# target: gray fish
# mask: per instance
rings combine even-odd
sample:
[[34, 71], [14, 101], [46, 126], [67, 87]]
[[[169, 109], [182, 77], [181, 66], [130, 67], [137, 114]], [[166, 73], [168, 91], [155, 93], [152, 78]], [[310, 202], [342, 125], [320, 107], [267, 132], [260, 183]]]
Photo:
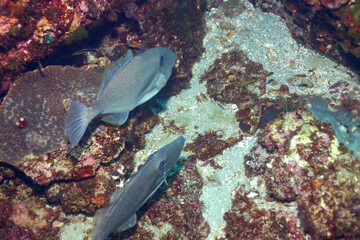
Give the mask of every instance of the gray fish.
[[172, 72], [172, 69], [177, 59], [176, 53], [164, 47], [155, 47], [133, 57], [132, 51], [128, 50], [125, 60], [120, 59], [109, 66], [104, 73], [102, 83], [96, 100], [91, 106], [87, 107], [83, 104], [78, 102], [70, 102], [69, 110], [65, 122], [65, 134], [68, 138], [72, 147], [76, 146], [82, 137], [90, 121], [98, 115], [106, 115], [101, 119], [108, 123], [120, 125], [126, 122], [129, 112], [139, 105], [149, 100], [161, 90], [166, 84]]
[[150, 155], [150, 156], [145, 163], [123, 188], [116, 191], [111, 198], [111, 202], [108, 206], [97, 211], [95, 215], [95, 226], [92, 239], [95, 240], [102, 240], [104, 239], [115, 230], [122, 231], [132, 227], [136, 224], [136, 213], [140, 208], [152, 195], [160, 186], [172, 170], [183, 149], [186, 138], [182, 136], [175, 140], [154, 153]]

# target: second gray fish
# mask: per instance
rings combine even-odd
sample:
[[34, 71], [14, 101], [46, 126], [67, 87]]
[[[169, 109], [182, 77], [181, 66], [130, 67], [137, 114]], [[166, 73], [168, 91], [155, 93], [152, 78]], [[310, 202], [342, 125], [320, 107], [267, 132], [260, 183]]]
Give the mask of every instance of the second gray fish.
[[172, 69], [177, 59], [177, 55], [172, 51], [164, 47], [155, 47], [133, 57], [132, 51], [128, 50], [125, 60], [119, 59], [107, 68], [103, 76], [103, 81], [96, 100], [92, 105], [88, 107], [81, 103], [71, 101], [65, 122], [65, 134], [68, 138], [72, 148], [78, 144], [91, 120], [100, 114], [105, 114], [102, 120], [109, 123], [121, 125], [126, 122], [129, 112], [139, 105], [149, 100], [161, 90], [166, 84], [172, 72]]

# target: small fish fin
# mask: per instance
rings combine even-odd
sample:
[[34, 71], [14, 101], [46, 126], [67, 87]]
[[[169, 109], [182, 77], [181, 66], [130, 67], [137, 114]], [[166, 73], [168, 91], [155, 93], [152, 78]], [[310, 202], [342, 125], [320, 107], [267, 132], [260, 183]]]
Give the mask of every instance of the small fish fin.
[[92, 71], [99, 74], [103, 74], [106, 69], [105, 67], [98, 67], [100, 68], [91, 69], [91, 71]]
[[103, 121], [110, 124], [117, 125], [121, 125], [125, 123], [128, 118], [129, 112], [121, 112], [123, 113], [118, 113], [110, 114], [106, 116], [102, 117], [102, 121]]
[[117, 229], [116, 228], [116, 232], [122, 232], [135, 226], [136, 222], [137, 222], [137, 218], [136, 213], [135, 214], [131, 216], [128, 220]]
[[94, 225], [95, 226], [93, 234], [93, 236], [99, 236], [103, 235], [98, 231], [102, 231], [103, 227], [104, 226], [102, 225], [107, 223], [103, 220], [107, 218], [107, 215], [109, 215], [113, 214], [114, 208], [115, 207], [116, 207], [117, 200], [121, 197], [121, 195], [125, 193], [123, 190], [123, 188], [116, 190], [112, 195], [110, 199], [110, 203], [107, 205], [97, 210], [94, 216], [93, 226]]
[[109, 65], [105, 70], [103, 74], [101, 86], [97, 96], [97, 100], [100, 97], [115, 74], [123, 68], [129, 61], [133, 59], [133, 55], [130, 49], [128, 51], [125, 57], [122, 57], [117, 60]]
[[104, 217], [106, 214], [110, 206], [108, 206], [110, 205], [106, 206], [97, 210], [94, 216], [94, 226], [100, 226], [103, 221]]
[[69, 110], [66, 117], [65, 124], [65, 134], [68, 138], [70, 142], [70, 144], [72, 148], [76, 146], [79, 142], [84, 134], [87, 127], [92, 118], [89, 118], [88, 113], [88, 109], [84, 104], [77, 102], [70, 102]]
[[157, 79], [155, 84], [154, 87], [143, 96], [137, 105], [138, 106], [146, 102], [156, 95], [165, 85], [167, 81], [164, 74], [160, 73], [158, 76], [158, 79]]
[[169, 186], [169, 185], [166, 178], [165, 177], [164, 181], [167, 187]]

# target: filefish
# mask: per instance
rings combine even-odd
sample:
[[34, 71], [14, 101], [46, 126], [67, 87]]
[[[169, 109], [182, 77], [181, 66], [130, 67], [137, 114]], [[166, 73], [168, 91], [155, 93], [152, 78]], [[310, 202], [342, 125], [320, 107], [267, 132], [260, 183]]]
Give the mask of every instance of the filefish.
[[133, 227], [136, 223], [136, 213], [140, 208], [152, 195], [159, 187], [164, 182], [166, 178], [172, 170], [176, 162], [180, 155], [186, 140], [184, 136], [180, 136], [172, 142], [150, 155], [145, 163], [123, 188], [116, 191], [112, 196], [109, 206], [108, 206], [97, 211], [94, 218], [95, 225], [92, 238], [94, 240], [103, 240], [114, 231], [124, 231], [129, 228]]
[[144, 52], [134, 57], [129, 49], [124, 60], [120, 59], [109, 66], [105, 71], [102, 78], [102, 83], [97, 98], [92, 105], [88, 107], [81, 103], [71, 101], [65, 122], [65, 134], [68, 138], [70, 142], [72, 148], [78, 144], [91, 120], [100, 114], [104, 117], [101, 119], [107, 123], [121, 125], [126, 122], [129, 112], [150, 99], [160, 91], [166, 84], [172, 72], [172, 69], [177, 59], [177, 55], [172, 51], [164, 47], [155, 47]]

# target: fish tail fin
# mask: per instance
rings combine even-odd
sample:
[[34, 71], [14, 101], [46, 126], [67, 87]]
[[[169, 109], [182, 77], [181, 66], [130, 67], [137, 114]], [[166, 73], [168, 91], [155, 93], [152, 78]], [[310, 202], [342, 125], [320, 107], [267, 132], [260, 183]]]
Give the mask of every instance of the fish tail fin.
[[87, 127], [92, 118], [89, 113], [89, 108], [87, 108], [84, 104], [77, 102], [70, 102], [69, 110], [65, 121], [65, 134], [68, 138], [70, 142], [70, 144], [72, 148], [76, 146], [79, 142], [84, 134]]

